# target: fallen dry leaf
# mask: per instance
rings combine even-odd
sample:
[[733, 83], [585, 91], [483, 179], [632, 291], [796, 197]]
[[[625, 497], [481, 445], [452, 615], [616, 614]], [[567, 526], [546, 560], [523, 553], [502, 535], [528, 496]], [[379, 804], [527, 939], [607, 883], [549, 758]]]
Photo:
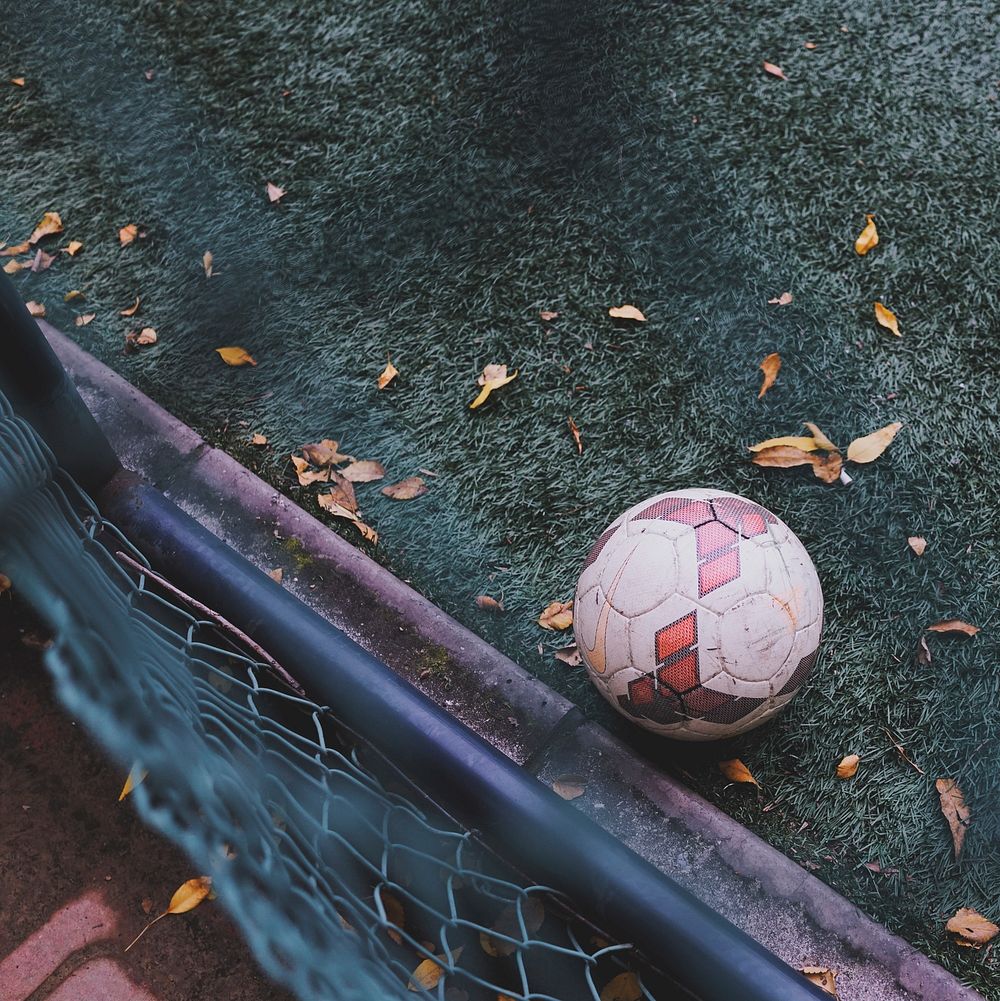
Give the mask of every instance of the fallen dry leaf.
[[732, 782], [752, 784], [760, 788], [759, 784], [747, 767], [740, 759], [733, 759], [724, 761], [718, 763], [719, 769], [724, 776]]
[[189, 880], [182, 884], [173, 895], [166, 910], [146, 925], [124, 951], [127, 952], [145, 933], [151, 927], [166, 915], [185, 913], [197, 907], [211, 892], [212, 877], [206, 876], [200, 876]]
[[639, 979], [636, 973], [632, 971], [625, 971], [618, 974], [609, 981], [600, 992], [600, 1001], [641, 1001], [643, 995]]
[[342, 470], [343, 478], [353, 482], [368, 482], [385, 477], [385, 470], [382, 464], [375, 460], [363, 460], [361, 461], [353, 461]]
[[860, 759], [859, 755], [855, 754], [851, 754], [842, 758], [836, 769], [836, 778], [844, 780], [849, 779], [854, 777], [858, 770]]
[[800, 436], [783, 436], [769, 439], [748, 447], [749, 451], [756, 453], [770, 448], [786, 446], [808, 452], [816, 450], [820, 445], [814, 437]]
[[436, 988], [444, 972], [444, 968], [436, 961], [432, 959], [423, 959], [412, 973], [407, 986], [409, 991], [425, 991]]
[[585, 779], [578, 775], [563, 775], [554, 780], [552, 784], [552, 788], [559, 796], [565, 800], [573, 800], [583, 795], [586, 790], [586, 786]]
[[317, 494], [317, 502], [322, 509], [332, 516], [347, 519], [345, 520], [356, 521], [358, 517], [356, 510], [341, 504], [336, 498], [335, 494]]
[[25, 304], [30, 316], [39, 318], [46, 316], [46, 310], [44, 304], [32, 300]]
[[0, 594], [10, 591], [12, 583], [9, 577], [2, 573], [0, 573]]
[[267, 197], [271, 203], [275, 203], [281, 200], [285, 196], [286, 191], [280, 187], [270, 182], [267, 182], [266, 189]]
[[37, 242], [45, 236], [63, 232], [63, 225], [59, 213], [55, 212], [45, 212], [28, 239], [28, 244], [33, 244]]
[[148, 773], [145, 769], [140, 769], [138, 765], [134, 765], [127, 776], [119, 795], [118, 800], [120, 802], [126, 798], [133, 790], [136, 786], [143, 782]]
[[991, 941], [1000, 931], [998, 926], [971, 908], [961, 908], [946, 922], [946, 930], [957, 936], [955, 943], [964, 947], [979, 948]]
[[[506, 907], [492, 924], [490, 931], [520, 941], [524, 939], [521, 924], [521, 918], [529, 939], [541, 928], [545, 917], [544, 905], [539, 897], [531, 895], [521, 898], [519, 915], [517, 906], [513, 904]], [[485, 953], [495, 958], [509, 956], [514, 953], [517, 947], [515, 942], [510, 942], [492, 935], [487, 931], [481, 931], [480, 936], [480, 944]]]
[[257, 362], [244, 348], [237, 346], [232, 346], [214, 349], [226, 364], [232, 366], [240, 366], [247, 365], [256, 366]]
[[551, 321], [559, 317], [559, 311], [542, 310], [539, 314], [541, 320], [547, 322]]
[[400, 933], [406, 927], [404, 906], [400, 900], [392, 893], [380, 887], [378, 891], [378, 897], [385, 912], [385, 916], [388, 922], [397, 927], [385, 929], [391, 940], [398, 944], [402, 944], [402, 937]]
[[781, 293], [778, 297], [772, 298], [768, 300], [768, 304], [783, 306], [785, 306], [792, 303], [793, 297], [791, 293], [787, 291]]
[[565, 602], [555, 601], [548, 604], [539, 616], [538, 623], [544, 629], [561, 631], [570, 627], [573, 622], [573, 613], [572, 602]]
[[488, 595], [478, 595], [475, 599], [475, 603], [480, 609], [498, 612], [504, 612], [505, 608], [502, 601], [494, 598]]
[[55, 255], [48, 254], [40, 248], [38, 248], [31, 264], [31, 270], [35, 273], [48, 269], [55, 260]]
[[762, 65], [765, 72], [782, 80], [787, 80], [787, 78], [780, 67], [770, 62], [764, 61]]
[[327, 468], [316, 470], [311, 469], [309, 462], [305, 459], [295, 455], [291, 455], [290, 459], [295, 469], [299, 485], [306, 486], [316, 482], [329, 482], [330, 470]]
[[15, 77], [11, 78], [9, 82], [13, 85], [19, 87], [25, 87], [25, 77]]
[[263, 433], [254, 433], [250, 439], [250, 443], [255, 446], [262, 446], [267, 445], [268, 439]]
[[96, 318], [96, 313], [88, 313], [86, 314], [78, 315], [75, 319], [75, 325], [79, 327], [86, 326]]
[[560, 661], [570, 667], [578, 667], [582, 662], [582, 657], [576, 644], [571, 644], [555, 651], [554, 656]]
[[3, 271], [7, 274], [15, 274], [29, 266], [28, 264], [20, 262], [15, 259], [10, 259], [3, 267]]
[[971, 820], [971, 811], [965, 802], [963, 793], [955, 780], [950, 778], [938, 778], [934, 784], [939, 794], [941, 812], [947, 820], [952, 835], [955, 858], [958, 859], [961, 854], [967, 829]]
[[919, 665], [928, 666], [932, 663], [932, 657], [930, 649], [924, 636], [920, 636], [915, 660]]
[[478, 377], [477, 382], [482, 388], [479, 394], [469, 405], [470, 409], [476, 409], [484, 403], [492, 391], [509, 383], [517, 377], [518, 371], [514, 371], [511, 375], [507, 375], [507, 365], [491, 364], [485, 367], [482, 374]]
[[267, 575], [278, 584], [282, 583], [283, 577], [283, 569], [280, 567], [267, 571]]
[[336, 471], [330, 469], [330, 476], [331, 490], [327, 497], [331, 498], [333, 503], [337, 504], [358, 515], [358, 506], [354, 486], [352, 482]]
[[81, 241], [75, 241], [70, 241], [64, 251], [70, 256], [74, 256], [82, 250], [84, 245]]
[[833, 452], [839, 452], [838, 448], [819, 428], [814, 422], [805, 421], [804, 424], [810, 431], [815, 441], [815, 445], [822, 449]]
[[927, 543], [923, 537], [912, 536], [914, 537], [908, 537], [907, 542], [912, 551], [918, 556], [922, 556], [926, 549]]
[[582, 454], [583, 448], [581, 435], [578, 427], [572, 417], [568, 415], [567, 421], [570, 432], [580, 454]]
[[624, 304], [620, 306], [609, 308], [608, 313], [609, 316], [616, 319], [625, 319], [640, 322], [646, 322], [646, 317], [637, 307], [628, 304]]
[[413, 499], [426, 493], [428, 488], [424, 480], [418, 476], [413, 476], [391, 485], [382, 488], [381, 493], [392, 499], [404, 501]]
[[968, 636], [974, 636], [980, 631], [980, 627], [975, 626], [960, 620], [953, 619], [940, 621], [927, 627], [928, 631], [939, 633], [959, 633]]
[[122, 247], [132, 243], [136, 238], [138, 234], [138, 227], [134, 224], [129, 224], [119, 229], [118, 235], [120, 243]]
[[398, 370], [391, 361], [391, 358], [387, 358], [387, 363], [384, 369], [377, 378], [377, 386], [379, 390], [383, 390], [395, 379], [398, 374]]
[[870, 463], [879, 457], [893, 440], [903, 425], [899, 422], [894, 422], [866, 436], [856, 439], [849, 444], [847, 451], [848, 460], [857, 463]]
[[353, 457], [339, 453], [339, 443], [331, 439], [323, 439], [322, 441], [303, 445], [300, 450], [309, 462], [316, 466], [326, 466], [353, 461]]
[[804, 42], [804, 47], [808, 50], [813, 50], [817, 47], [816, 43], [810, 41]]
[[204, 271], [206, 278], [211, 278], [213, 273], [213, 255], [211, 251], [206, 250], [203, 255], [202, 262]]
[[0, 251], [0, 256], [13, 257], [28, 252], [31, 246], [29, 242], [25, 242], [20, 244], [6, 247]]
[[896, 315], [879, 301], [874, 301], [874, 308], [875, 317], [878, 324], [892, 331], [896, 337], [901, 336]]
[[125, 317], [130, 317], [135, 315], [138, 311], [140, 307], [141, 301], [139, 296], [136, 296], [134, 303], [131, 306], [119, 311], [119, 315]]
[[761, 449], [751, 459], [754, 464], [765, 467], [786, 468], [802, 465], [811, 465], [815, 476], [826, 483], [833, 483], [839, 478], [842, 467], [842, 459], [839, 453], [831, 452], [820, 454], [814, 451], [806, 451], [797, 447], [781, 445]]
[[67, 302], [85, 298], [84, 293], [80, 290], [74, 289], [67, 292], [64, 296], [64, 301]]
[[867, 221], [866, 225], [855, 241], [854, 248], [858, 255], [864, 256], [879, 243], [879, 238], [875, 224], [873, 215], [869, 214], [865, 216]]
[[812, 983], [819, 987], [824, 991], [836, 998], [838, 997], [835, 984], [836, 972], [826, 967], [809, 966], [800, 968], [800, 972]]
[[359, 519], [356, 519], [353, 523], [354, 526], [365, 539], [375, 545], [377, 545], [379, 538], [378, 534], [376, 530]]
[[759, 367], [763, 374], [763, 381], [758, 395], [758, 399], [762, 398], [770, 388], [774, 385], [782, 363], [780, 356], [777, 352], [773, 352], [764, 358], [760, 364]]
[[135, 339], [134, 343], [141, 346], [148, 346], [156, 343], [159, 338], [155, 329], [151, 327], [146, 327], [141, 329]]

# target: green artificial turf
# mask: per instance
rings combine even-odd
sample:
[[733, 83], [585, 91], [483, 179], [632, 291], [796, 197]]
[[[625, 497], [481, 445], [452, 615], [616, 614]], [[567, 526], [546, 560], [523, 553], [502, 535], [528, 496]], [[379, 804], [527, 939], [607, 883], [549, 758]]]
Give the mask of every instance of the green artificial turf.
[[[23, 240], [43, 211], [56, 209], [85, 250], [41, 273], [16, 275], [24, 296], [46, 303], [49, 319], [150, 394], [315, 512], [315, 492], [294, 485], [286, 455], [300, 444], [330, 435], [355, 456], [382, 459], [392, 480], [434, 469], [429, 494], [409, 503], [387, 500], [373, 483], [357, 490], [366, 517], [382, 534], [376, 556], [436, 602], [990, 997], [1000, 996], [1000, 963], [947, 942], [942, 923], [961, 905], [1000, 920], [1000, 813], [997, 542], [1000, 534], [997, 325], [997, 9], [989, 4], [690, 3], [330, 3], [83, 0], [12, 6], [0, 26], [3, 77], [25, 76], [23, 89], [2, 83], [0, 240]], [[764, 504], [793, 526], [814, 557], [828, 602], [824, 654], [811, 685], [778, 722], [723, 748], [693, 749], [644, 737], [602, 705], [583, 673], [558, 664], [551, 651], [566, 642], [533, 624], [546, 602], [571, 595], [582, 553], [616, 513], [653, 492], [694, 485], [734, 490]], [[747, 463], [747, 443], [796, 431], [812, 419], [840, 444], [896, 419], [906, 427], [878, 463], [854, 469], [853, 486], [824, 486], [803, 470], [760, 470]], [[937, 775], [957, 778], [973, 810], [963, 857], [956, 863], [933, 784]], [[984, 627], [973, 640], [931, 637], [931, 665], [913, 659], [923, 626], [953, 616]], [[518, 379], [473, 413], [476, 375], [491, 361], [519, 368]], [[764, 787], [726, 787], [714, 762], [738, 753]], [[785, 360], [776, 388], [758, 402], [759, 360], [774, 350]], [[851, 249], [867, 212], [875, 212], [882, 243], [865, 259]], [[160, 333], [156, 347], [125, 356], [123, 332], [149, 324]], [[225, 368], [212, 349], [242, 344], [259, 360], [258, 368]], [[645, 325], [615, 325], [606, 308], [634, 302], [650, 318]], [[873, 324], [876, 298], [899, 315], [902, 339]], [[835, 781], [834, 765], [847, 752], [863, 756], [856, 779]], [[386, 392], [374, 388], [388, 352], [402, 374]], [[115, 234], [126, 222], [144, 226], [147, 236], [122, 249]], [[504, 598], [505, 616], [476, 609], [481, 592]], [[893, 750], [884, 727], [899, 735], [923, 776]], [[143, 311], [132, 321], [116, 315], [139, 294]], [[907, 535], [928, 538], [922, 559], [908, 551]], [[585, 448], [578, 456], [566, 427], [573, 416]], [[269, 180], [288, 190], [276, 205], [263, 194]], [[763, 59], [783, 66], [785, 82], [762, 73]], [[245, 445], [252, 431], [269, 436], [266, 450]], [[211, 249], [216, 275], [206, 280], [200, 258]], [[87, 292], [82, 304], [61, 302], [70, 287]], [[74, 315], [94, 311], [98, 319], [77, 329]], [[766, 304], [790, 289], [792, 306]]]

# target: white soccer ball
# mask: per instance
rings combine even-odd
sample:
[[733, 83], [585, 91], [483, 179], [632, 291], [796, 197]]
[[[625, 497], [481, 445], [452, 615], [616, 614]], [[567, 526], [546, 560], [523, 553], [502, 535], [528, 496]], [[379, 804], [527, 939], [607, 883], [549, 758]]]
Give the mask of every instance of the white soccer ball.
[[739, 496], [719, 490], [691, 489], [660, 494], [631, 507], [601, 534], [584, 563], [574, 602], [574, 632], [580, 654], [597, 689], [618, 711], [642, 727], [676, 739], [702, 741], [730, 737], [755, 728], [782, 710], [800, 689], [816, 662], [822, 629], [823, 596], [816, 570], [802, 543], [782, 521], [762, 507]]

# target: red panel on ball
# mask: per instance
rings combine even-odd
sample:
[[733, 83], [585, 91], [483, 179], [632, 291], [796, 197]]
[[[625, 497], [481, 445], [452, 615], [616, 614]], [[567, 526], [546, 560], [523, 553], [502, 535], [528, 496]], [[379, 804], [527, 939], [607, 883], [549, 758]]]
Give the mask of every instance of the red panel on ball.
[[655, 647], [656, 659], [658, 663], [664, 661], [671, 656], [689, 648], [695, 645], [697, 641], [697, 634], [696, 613], [693, 611], [662, 628], [655, 634]]
[[739, 549], [737, 547], [699, 565], [699, 595], [703, 596], [720, 587], [738, 578], [741, 571]]
[[[689, 650], [678, 659], [673, 660], [658, 669], [656, 676], [660, 684], [677, 693], [682, 693], [699, 684], [699, 665], [697, 651]], [[669, 694], [661, 689], [661, 694]]]
[[718, 521], [713, 521], [698, 526], [695, 530], [698, 557], [702, 558], [729, 548], [738, 542], [739, 537], [735, 531]]

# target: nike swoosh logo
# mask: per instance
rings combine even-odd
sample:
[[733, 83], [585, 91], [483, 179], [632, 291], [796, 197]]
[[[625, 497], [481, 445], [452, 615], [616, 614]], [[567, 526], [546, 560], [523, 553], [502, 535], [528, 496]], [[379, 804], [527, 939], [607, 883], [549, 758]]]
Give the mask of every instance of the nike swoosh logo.
[[627, 557], [615, 576], [605, 598], [605, 602], [598, 619], [595, 637], [595, 642], [593, 648], [582, 642], [588, 663], [597, 674], [603, 674], [606, 670], [606, 635], [611, 606], [611, 601], [627, 566], [629, 557]]

